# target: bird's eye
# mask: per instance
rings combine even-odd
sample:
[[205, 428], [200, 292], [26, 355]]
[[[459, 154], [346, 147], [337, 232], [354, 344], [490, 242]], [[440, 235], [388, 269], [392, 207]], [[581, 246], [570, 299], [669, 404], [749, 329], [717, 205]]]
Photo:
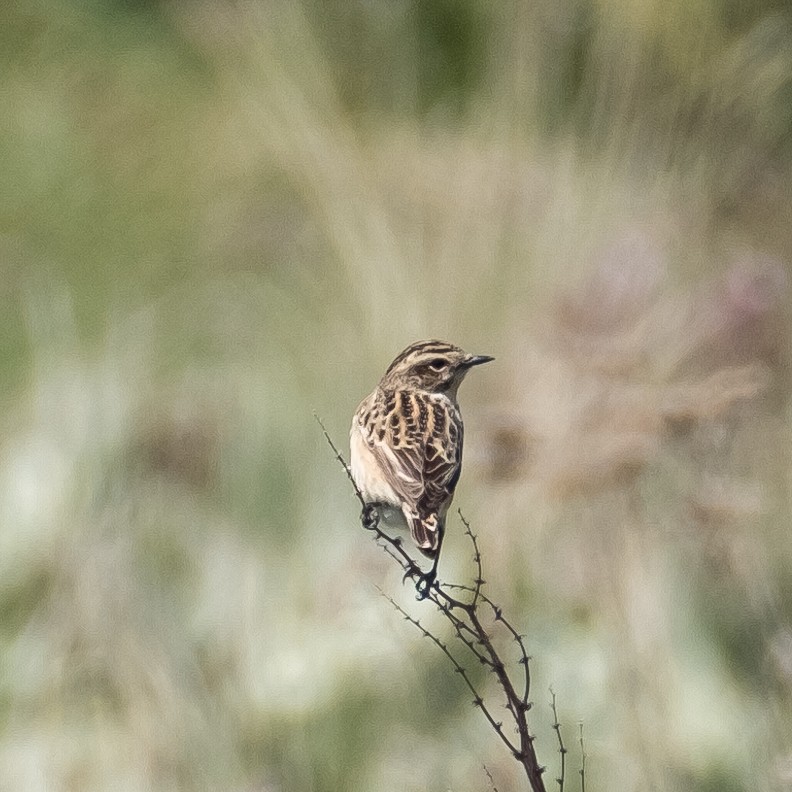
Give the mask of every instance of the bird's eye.
[[440, 371], [447, 366], [447, 361], [441, 358], [432, 359], [428, 364], [430, 368], [436, 371]]

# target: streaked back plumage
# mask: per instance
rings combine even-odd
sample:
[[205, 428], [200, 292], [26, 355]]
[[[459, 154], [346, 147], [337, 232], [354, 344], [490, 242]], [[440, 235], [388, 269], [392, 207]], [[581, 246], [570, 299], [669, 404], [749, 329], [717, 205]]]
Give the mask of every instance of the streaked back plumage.
[[360, 405], [353, 420], [351, 432], [352, 467], [353, 477], [367, 502], [387, 504], [401, 510], [419, 550], [431, 557], [436, 557], [441, 543], [445, 519], [461, 470], [463, 426], [456, 398], [458, 387], [470, 367], [491, 359], [469, 355], [458, 347], [438, 340], [413, 343], [399, 354], [389, 366], [376, 389]]

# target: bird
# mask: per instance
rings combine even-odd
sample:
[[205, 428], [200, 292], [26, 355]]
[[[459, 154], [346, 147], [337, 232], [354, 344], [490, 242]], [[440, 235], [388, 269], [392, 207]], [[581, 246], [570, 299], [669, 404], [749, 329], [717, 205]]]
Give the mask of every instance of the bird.
[[433, 339], [413, 343], [396, 356], [374, 390], [360, 403], [353, 417], [350, 433], [350, 466], [353, 480], [365, 505], [362, 517], [364, 525], [373, 523], [373, 514], [400, 512], [419, 551], [434, 561], [431, 569], [419, 577], [417, 587], [419, 598], [425, 599], [435, 581], [447, 514], [461, 473], [464, 426], [457, 400], [458, 387], [471, 368], [494, 360], [492, 356], [468, 354], [456, 345]]

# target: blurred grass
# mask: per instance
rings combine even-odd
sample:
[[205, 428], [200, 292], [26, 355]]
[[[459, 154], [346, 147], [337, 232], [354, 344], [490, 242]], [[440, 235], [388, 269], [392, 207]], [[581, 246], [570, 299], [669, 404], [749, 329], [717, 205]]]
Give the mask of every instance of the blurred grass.
[[[519, 788], [514, 770], [445, 664], [375, 595], [374, 582], [412, 602], [392, 568], [356, 529], [356, 505], [313, 420], [318, 411], [340, 444], [355, 406], [399, 348], [418, 337], [440, 336], [498, 358], [497, 368], [466, 384], [461, 400], [470, 431], [458, 501], [480, 534], [492, 592], [525, 627], [534, 659], [535, 729], [543, 761], [555, 766], [547, 687], [555, 688], [570, 748], [578, 719], [585, 721], [590, 790], [785, 790], [792, 785], [790, 570], [788, 262], [792, 256], [790, 18], [785, 3], [537, 3], [211, 3], [27, 1], [0, 10], [0, 165], [0, 389], [4, 416], [0, 471], [0, 655], [2, 659], [0, 787], [10, 789], [427, 790], [486, 789], [485, 762], [502, 790]], [[447, 577], [467, 576], [469, 549], [451, 527]]]

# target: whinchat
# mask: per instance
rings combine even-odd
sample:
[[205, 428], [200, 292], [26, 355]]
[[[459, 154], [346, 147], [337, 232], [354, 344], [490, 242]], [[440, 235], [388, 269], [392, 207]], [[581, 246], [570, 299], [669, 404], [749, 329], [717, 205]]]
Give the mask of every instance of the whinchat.
[[493, 357], [472, 355], [451, 344], [436, 340], [414, 342], [395, 358], [372, 393], [361, 402], [353, 418], [350, 436], [352, 476], [369, 510], [385, 507], [401, 513], [419, 550], [434, 561], [431, 570], [419, 578], [418, 593], [425, 597], [434, 581], [444, 532], [446, 514], [451, 503], [461, 470], [463, 439], [463, 424], [457, 400], [458, 387], [471, 367], [491, 361]]

